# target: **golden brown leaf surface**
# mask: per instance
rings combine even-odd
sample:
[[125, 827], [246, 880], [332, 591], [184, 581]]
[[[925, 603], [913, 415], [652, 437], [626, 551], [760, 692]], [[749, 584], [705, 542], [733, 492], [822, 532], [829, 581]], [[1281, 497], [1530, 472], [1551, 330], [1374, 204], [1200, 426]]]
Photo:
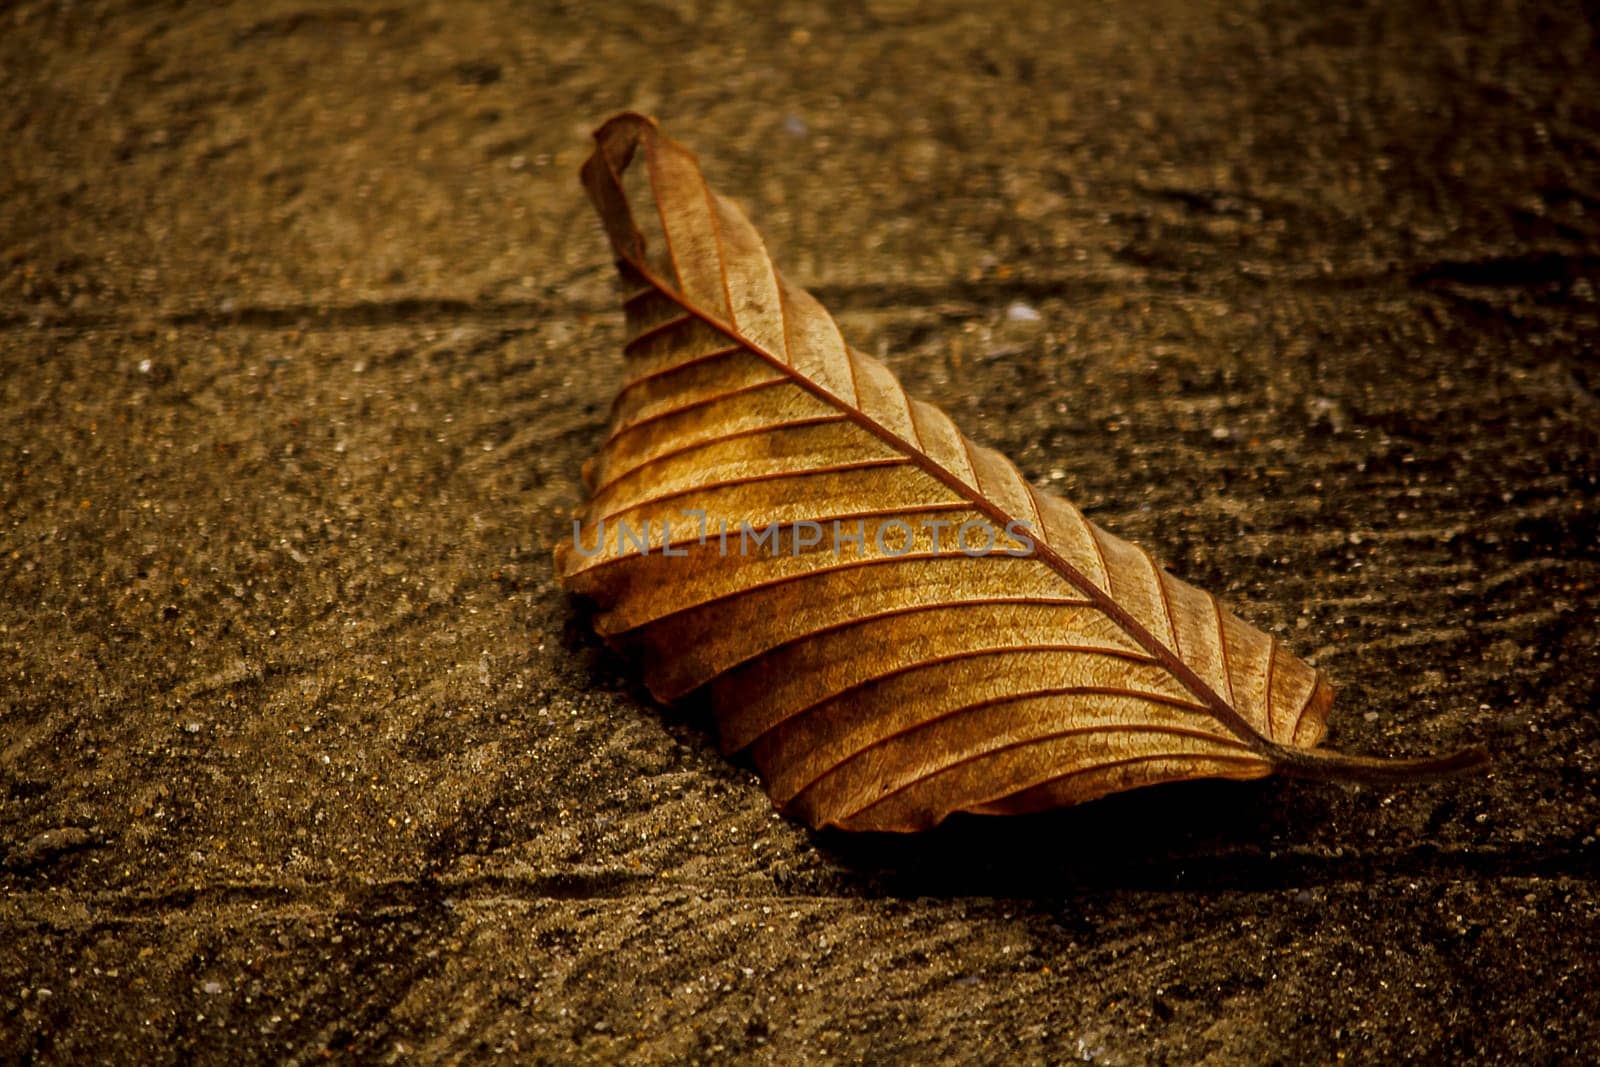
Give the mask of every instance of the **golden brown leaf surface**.
[[[778, 274], [742, 211], [707, 187], [695, 158], [641, 115], [622, 114], [603, 125], [582, 177], [607, 229], [626, 288], [626, 377], [613, 406], [609, 436], [584, 473], [590, 490], [571, 543], [557, 550], [562, 583], [597, 603], [596, 627], [610, 642], [640, 658], [650, 691], [666, 702], [708, 687], [726, 751], [750, 748], [776, 805], [814, 825], [869, 830], [921, 830], [953, 812], [1017, 813], [1070, 804], [1138, 786], [1196, 777], [1257, 778], [1281, 769], [1319, 775], [1394, 776], [1473, 763], [1476, 754], [1413, 764], [1308, 752], [1323, 736], [1333, 691], [1321, 674], [1202, 591], [1167, 574], [1146, 551], [1095, 527], [1068, 501], [1035, 489], [1003, 455], [967, 440], [939, 409], [908, 397], [886, 365], [849, 347], [821, 304]], [[819, 543], [798, 544], [792, 523], [817, 522]], [[776, 550], [742, 533], [782, 527]]]

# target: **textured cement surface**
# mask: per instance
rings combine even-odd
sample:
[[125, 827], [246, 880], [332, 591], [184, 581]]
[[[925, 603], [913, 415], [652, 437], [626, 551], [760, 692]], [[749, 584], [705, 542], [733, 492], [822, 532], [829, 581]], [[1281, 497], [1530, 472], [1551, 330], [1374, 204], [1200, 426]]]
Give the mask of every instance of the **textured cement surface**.
[[[1449, 3], [838, 4], [756, 13], [746, 4], [335, 3], [9, 3], [0, 16], [0, 1060], [376, 1061], [1143, 1062], [1544, 1061], [1600, 1045], [1600, 684], [1600, 297], [1600, 50], [1578, 8]], [[983, 441], [1327, 668], [1340, 688], [1330, 742], [1353, 751], [1409, 755], [1482, 740], [1498, 753], [1493, 774], [1396, 791], [1277, 781], [1166, 786], [1028, 820], [957, 820], [921, 838], [814, 835], [774, 815], [747, 764], [718, 756], [702, 711], [654, 707], [554, 584], [550, 559], [618, 377], [620, 324], [604, 241], [574, 178], [591, 126], [625, 105], [657, 113], [764, 231], [776, 261], [838, 313], [847, 335]]]

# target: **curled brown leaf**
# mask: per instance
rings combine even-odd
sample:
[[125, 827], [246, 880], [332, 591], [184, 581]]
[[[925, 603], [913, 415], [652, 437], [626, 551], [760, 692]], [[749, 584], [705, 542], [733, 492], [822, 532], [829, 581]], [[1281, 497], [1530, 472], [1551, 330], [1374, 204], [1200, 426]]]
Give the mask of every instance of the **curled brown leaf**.
[[774, 269], [756, 232], [736, 205], [709, 189], [693, 156], [641, 115], [621, 114], [601, 127], [581, 177], [605, 225], [626, 287], [626, 377], [613, 406], [609, 436], [584, 471], [590, 494], [557, 558], [564, 586], [597, 602], [598, 631], [641, 661], [647, 686], [662, 701], [708, 691], [726, 750], [750, 749], [776, 805], [813, 825], [872, 830], [921, 830], [953, 812], [1018, 813], [1071, 804], [1141, 785], [1200, 777], [1252, 779], [1280, 771], [1319, 778], [1402, 779], [1455, 771], [1484, 762], [1479, 749], [1431, 760], [1380, 760], [1319, 750], [1333, 693], [1326, 677], [1202, 591], [1168, 574], [1145, 550], [1101, 530], [1064, 499], [1036, 490], [1003, 455], [967, 440], [938, 408], [908, 397], [886, 365], [851, 348], [821, 304]]

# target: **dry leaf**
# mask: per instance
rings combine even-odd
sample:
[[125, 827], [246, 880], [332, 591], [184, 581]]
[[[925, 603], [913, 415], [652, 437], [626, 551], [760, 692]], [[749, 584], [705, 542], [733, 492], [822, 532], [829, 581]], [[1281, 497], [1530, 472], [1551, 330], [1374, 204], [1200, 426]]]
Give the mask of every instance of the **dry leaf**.
[[591, 494], [557, 560], [564, 586], [597, 602], [596, 627], [611, 643], [640, 658], [651, 693], [667, 702], [707, 687], [727, 752], [750, 748], [776, 805], [813, 825], [887, 831], [928, 828], [952, 812], [1018, 813], [1071, 804], [1141, 785], [1201, 777], [1253, 779], [1278, 771], [1318, 777], [1407, 778], [1477, 766], [1480, 750], [1434, 760], [1385, 761], [1318, 750], [1333, 693], [1325, 678], [1278, 643], [1158, 566], [1148, 553], [1097, 528], [1066, 500], [1035, 490], [1003, 455], [968, 441], [939, 409], [908, 397], [885, 365], [848, 347], [827, 311], [773, 268], [755, 231], [737, 206], [708, 189], [695, 158], [644, 117], [625, 113], [604, 124], [581, 176], [612, 241], [627, 295], [626, 379], [613, 405], [609, 437], [584, 472]]

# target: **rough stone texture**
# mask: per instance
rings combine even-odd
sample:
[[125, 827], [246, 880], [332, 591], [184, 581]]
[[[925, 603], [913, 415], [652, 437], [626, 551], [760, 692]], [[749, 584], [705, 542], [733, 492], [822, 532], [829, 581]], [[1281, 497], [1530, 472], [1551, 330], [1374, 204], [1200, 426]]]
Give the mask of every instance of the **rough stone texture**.
[[[842, 4], [757, 13], [748, 5], [11, 3], [0, 14], [0, 1052], [4, 1060], [448, 1059], [1062, 1062], [1544, 1060], [1600, 1044], [1600, 729], [1600, 501], [1600, 50], [1576, 7], [1410, 3]], [[1330, 740], [1352, 751], [1422, 754], [1483, 739], [1500, 755], [1493, 774], [1394, 792], [1282, 781], [1164, 787], [1030, 820], [957, 820], [928, 836], [888, 841], [810, 834], [773, 814], [747, 765], [717, 755], [702, 712], [654, 707], [553, 583], [550, 558], [617, 379], [620, 324], [604, 242], [574, 178], [589, 128], [623, 105], [656, 112], [765, 232], [777, 261], [839, 313], [848, 335], [979, 438], [1329, 669], [1341, 689]]]

